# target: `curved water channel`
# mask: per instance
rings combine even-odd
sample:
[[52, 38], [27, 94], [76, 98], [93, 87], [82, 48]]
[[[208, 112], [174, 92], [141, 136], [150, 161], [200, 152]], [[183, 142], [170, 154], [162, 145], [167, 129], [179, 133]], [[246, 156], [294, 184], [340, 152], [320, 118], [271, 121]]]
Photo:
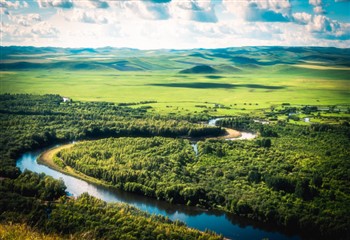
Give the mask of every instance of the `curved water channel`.
[[177, 205], [131, 193], [110, 189], [87, 182], [64, 174], [37, 163], [38, 156], [47, 149], [40, 149], [42, 150], [28, 152], [22, 155], [17, 161], [17, 166], [23, 171], [27, 169], [34, 172], [47, 174], [57, 179], [63, 179], [67, 188], [68, 195], [78, 196], [86, 191], [91, 195], [101, 199], [107, 202], [122, 202], [127, 203], [151, 214], [158, 214], [169, 217], [172, 220], [179, 220], [185, 222], [190, 227], [198, 229], [203, 231], [209, 229], [230, 239], [244, 239], [295, 240], [302, 239], [297, 235], [288, 233], [287, 229], [282, 229], [270, 224], [266, 224], [260, 223], [220, 211], [212, 210], [205, 210], [193, 207], [182, 205]]
[[[231, 141], [240, 140], [248, 140], [253, 139], [257, 137], [257, 134], [248, 132], [244, 132], [240, 131], [240, 135], [239, 137], [231, 138], [223, 138], [226, 140], [233, 140]], [[198, 146], [196, 141], [192, 141], [191, 145], [195, 153], [196, 157], [198, 156]], [[208, 125], [211, 126], [216, 126], [216, 122], [221, 119], [224, 119], [222, 118], [217, 118], [209, 120]]]
[[[224, 138], [227, 140], [248, 140], [253, 139], [257, 137], [257, 134], [248, 132], [241, 132], [243, 131], [240, 132], [241, 136], [234, 138]], [[216, 126], [216, 122], [219, 120], [224, 119], [222, 118], [217, 118], [209, 120], [208, 125], [211, 126]]]

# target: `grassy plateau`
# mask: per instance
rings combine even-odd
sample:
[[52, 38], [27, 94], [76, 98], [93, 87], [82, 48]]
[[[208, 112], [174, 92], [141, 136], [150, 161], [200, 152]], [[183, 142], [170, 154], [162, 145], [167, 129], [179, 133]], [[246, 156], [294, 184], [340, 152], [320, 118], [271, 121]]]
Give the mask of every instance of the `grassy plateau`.
[[144, 51], [132, 49], [114, 49], [110, 48], [92, 49], [72, 49], [9, 47], [2, 49], [0, 69], [1, 79], [1, 93], [59, 94], [76, 100], [87, 101], [103, 101], [123, 103], [138, 103], [144, 101], [155, 101], [148, 104], [159, 114], [187, 114], [191, 112], [210, 111], [216, 104], [221, 105], [211, 115], [229, 115], [256, 109], [262, 109], [285, 102], [304, 105], [349, 105], [350, 82], [350, 70], [349, 49], [321, 48], [292, 48], [270, 47], [230, 48], [226, 49], [170, 50]]

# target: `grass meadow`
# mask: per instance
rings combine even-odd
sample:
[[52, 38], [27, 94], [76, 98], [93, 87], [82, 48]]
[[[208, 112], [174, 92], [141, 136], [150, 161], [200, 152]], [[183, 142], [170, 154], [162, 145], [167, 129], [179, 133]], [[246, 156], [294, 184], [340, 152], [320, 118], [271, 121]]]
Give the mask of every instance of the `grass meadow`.
[[318, 70], [319, 74], [315, 76], [305, 76], [301, 74], [283, 74], [271, 67], [270, 71], [254, 71], [250, 73], [210, 75], [206, 74], [178, 74], [174, 72], [117, 72], [112, 70], [86, 71], [78, 71], [42, 70], [7, 72], [1, 72], [1, 93], [58, 94], [82, 101], [99, 101], [122, 102], [127, 103], [153, 100], [158, 102], [150, 104], [156, 112], [165, 113], [173, 112], [178, 113], [201, 111], [204, 109], [194, 106], [205, 105], [212, 108], [217, 103], [231, 108], [229, 109], [217, 109], [217, 114], [231, 114], [238, 111], [246, 111], [252, 109], [261, 109], [285, 102], [304, 105], [341, 105], [349, 103], [350, 85], [348, 79], [332, 79], [322, 73], [328, 70]]
[[[258, 47], [214, 49], [172, 50], [142, 51], [131, 49], [78, 49], [2, 47], [2, 57], [0, 67], [1, 84], [0, 93], [58, 94], [80, 101], [105, 101], [121, 103], [148, 101], [157, 101], [157, 103], [147, 104], [153, 106], [153, 111], [163, 114], [186, 114], [208, 110], [212, 115], [228, 115], [258, 109], [263, 109], [286, 102], [296, 105], [350, 105], [350, 70], [349, 49], [321, 48], [300, 48]], [[212, 111], [215, 104], [226, 107]]]

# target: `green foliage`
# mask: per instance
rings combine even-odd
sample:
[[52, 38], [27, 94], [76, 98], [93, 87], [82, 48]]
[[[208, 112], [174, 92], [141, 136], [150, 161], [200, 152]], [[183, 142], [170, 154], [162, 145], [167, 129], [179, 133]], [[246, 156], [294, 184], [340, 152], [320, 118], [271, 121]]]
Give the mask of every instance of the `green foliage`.
[[[212, 233], [206, 233], [196, 230], [187, 228], [182, 222], [173, 222], [165, 217], [152, 215], [148, 214], [126, 204], [116, 203], [112, 204], [108, 204], [85, 193], [80, 196], [76, 199], [66, 197], [64, 191], [59, 193], [56, 191], [66, 189], [61, 180], [55, 180], [43, 174], [37, 174], [26, 171], [20, 175], [17, 179], [7, 179], [0, 181], [0, 238], [9, 239], [30, 238], [37, 239], [40, 235], [46, 238], [48, 234], [56, 239], [60, 238], [67, 239], [75, 238], [80, 239], [214, 239], [221, 239], [223, 238]], [[18, 233], [17, 224], [13, 226], [6, 223], [19, 223], [26, 222], [26, 227], [19, 227], [27, 232]], [[55, 200], [54, 202], [41, 200]], [[29, 230], [27, 226], [32, 226]]]
[[[279, 137], [258, 139], [259, 145], [254, 141], [227, 141], [209, 140], [197, 142], [199, 154], [196, 158], [189, 141], [180, 139], [172, 139], [159, 137], [151, 138], [129, 138], [107, 139], [77, 143], [72, 148], [63, 150], [57, 154], [66, 164], [90, 176], [102, 179], [125, 190], [142, 194], [175, 203], [222, 209], [252, 218], [294, 227], [304, 230], [313, 229], [314, 235], [319, 234], [326, 236], [334, 235], [341, 238], [349, 232], [344, 226], [349, 223], [348, 213], [350, 209], [349, 203], [349, 176], [347, 172], [350, 168], [348, 159], [350, 146], [348, 139], [349, 128], [345, 126], [334, 126], [327, 131], [319, 131], [324, 128], [281, 124], [264, 126], [265, 131], [277, 133]], [[325, 155], [328, 150], [333, 155]]]
[[[28, 239], [35, 239], [56, 240], [61, 239], [63, 238], [55, 234], [44, 234], [36, 229], [30, 227], [26, 224], [1, 223], [0, 224], [0, 239], [7, 240]], [[72, 238], [78, 239], [82, 239], [84, 237], [82, 236], [74, 235], [76, 236], [72, 236]]]
[[[54, 160], [96, 178], [103, 179], [119, 188], [172, 202], [211, 208], [219, 208], [255, 219], [309, 230], [313, 236], [318, 235], [345, 238], [349, 235], [350, 192], [349, 187], [349, 143], [350, 129], [348, 124], [313, 124], [306, 126], [300, 126], [279, 122], [275, 124], [263, 125], [255, 122], [249, 117], [238, 117], [218, 122], [222, 126], [259, 132], [263, 138], [252, 141], [228, 141], [208, 140], [198, 142], [198, 156], [196, 157], [188, 140], [164, 138], [168, 137], [217, 135], [221, 132], [220, 128], [211, 128], [204, 125], [193, 123], [194, 119], [175, 116], [162, 117], [150, 115], [145, 108], [132, 108], [111, 103], [78, 102], [64, 103], [59, 95], [34, 96], [30, 95], [6, 95], [0, 95], [1, 147], [0, 175], [9, 179], [1, 180], [0, 219], [13, 221], [18, 219], [50, 231], [61, 231], [69, 234], [75, 232], [87, 232], [97, 239], [103, 231], [113, 233], [109, 224], [109, 210], [105, 212], [106, 221], [101, 220], [102, 216], [96, 217], [91, 205], [98, 209], [110, 206], [99, 203], [95, 203], [86, 196], [81, 199], [88, 202], [87, 207], [80, 202], [66, 201], [49, 208], [41, 201], [55, 199], [63, 194], [65, 187], [47, 177], [26, 172], [20, 175], [15, 165], [15, 158], [24, 151], [62, 141], [97, 138], [119, 137], [75, 144], [73, 148], [60, 152]], [[125, 238], [138, 238], [130, 229], [139, 229], [132, 225], [122, 224], [121, 232], [114, 233]], [[169, 239], [180, 235], [171, 236], [172, 230], [166, 227], [151, 238]], [[47, 222], [48, 209], [55, 213], [55, 222]], [[92, 219], [85, 223], [82, 219], [88, 219], [83, 210], [89, 210]], [[105, 225], [97, 225], [99, 220]], [[204, 120], [199, 116], [198, 120]]]
[[34, 197], [43, 200], [53, 200], [65, 195], [66, 186], [64, 184], [63, 180], [56, 180], [51, 177], [44, 174], [39, 174], [33, 173], [29, 171], [25, 171], [13, 180], [5, 179], [1, 182], [1, 186], [2, 186], [14, 193], [17, 193], [29, 197]]
[[144, 108], [134, 108], [118, 106], [118, 104], [102, 102], [76, 102], [64, 103], [62, 99], [59, 95], [46, 95], [42, 96], [32, 95], [16, 95], [4, 94], [0, 96], [0, 133], [1, 157], [0, 170], [1, 176], [15, 177], [18, 176], [18, 171], [15, 167], [14, 160], [19, 154], [34, 148], [43, 147], [54, 143], [81, 139], [128, 136], [153, 136], [157, 135], [170, 137], [185, 136], [194, 136], [198, 137], [208, 135], [216, 136], [220, 134], [222, 130], [217, 127], [211, 127], [200, 124], [196, 124], [184, 119], [173, 119], [149, 116]]
[[[24, 222], [30, 226], [47, 233], [55, 233], [64, 238], [74, 237], [88, 239], [149, 239], [222, 239], [218, 236], [189, 229], [184, 224], [174, 223], [162, 217], [152, 216], [123, 204], [110, 205], [86, 195], [84, 195], [77, 200], [63, 198], [57, 203], [58, 198], [65, 195], [65, 187], [63, 183], [43, 174], [37, 174], [26, 171], [21, 174], [15, 166], [15, 158], [25, 151], [59, 142], [87, 138], [99, 138], [111, 136], [145, 136], [154, 135], [175, 136], [188, 135], [191, 130], [198, 135], [205, 134], [215, 135], [221, 133], [220, 129], [192, 123], [185, 119], [170, 119], [147, 116], [145, 108], [133, 108], [121, 106], [112, 103], [76, 102], [63, 103], [62, 97], [55, 95], [36, 96], [32, 95], [13, 95], [5, 94], [0, 96], [0, 110], [1, 132], [0, 143], [1, 147], [0, 176], [0, 222]], [[154, 189], [137, 183], [130, 183], [124, 187], [131, 191], [139, 191], [150, 196], [154, 196]], [[64, 163], [57, 157], [53, 161], [62, 167]], [[133, 177], [126, 172], [125, 177]], [[102, 157], [109, 158], [107, 153]]]
[[271, 146], [271, 139], [267, 138], [262, 138], [264, 139], [260, 139], [256, 140], [256, 142], [259, 147], [270, 148]]

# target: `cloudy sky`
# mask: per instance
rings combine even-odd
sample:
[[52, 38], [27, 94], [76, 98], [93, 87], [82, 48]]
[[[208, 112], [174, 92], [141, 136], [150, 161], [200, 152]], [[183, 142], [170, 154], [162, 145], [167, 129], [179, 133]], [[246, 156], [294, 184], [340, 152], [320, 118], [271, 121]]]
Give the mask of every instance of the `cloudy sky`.
[[174, 49], [197, 48], [215, 48], [252, 45], [321, 46], [350, 47], [350, 0], [143, 0], [30, 0], [22, 1], [0, 0], [1, 24], [1, 46], [9, 45], [75, 47], [101, 47], [106, 46], [148, 49], [169, 48]]

